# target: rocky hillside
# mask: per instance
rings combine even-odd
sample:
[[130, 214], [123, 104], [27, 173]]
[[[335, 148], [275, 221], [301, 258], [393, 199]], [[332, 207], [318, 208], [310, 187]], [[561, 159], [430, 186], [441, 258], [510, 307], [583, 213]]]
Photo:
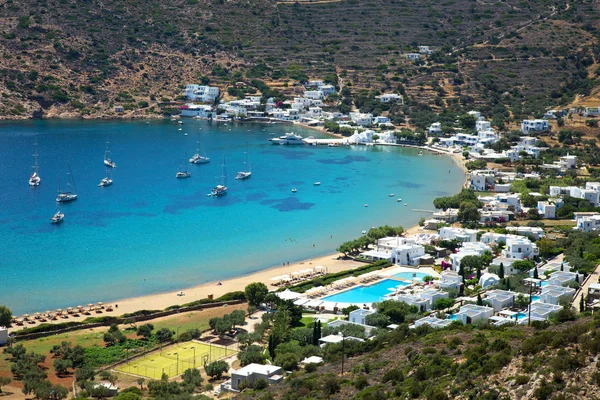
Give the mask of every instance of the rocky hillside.
[[[530, 98], [568, 102], [573, 94], [588, 91], [593, 87], [595, 75], [584, 73], [595, 60], [598, 22], [593, 17], [598, 4], [589, 1], [567, 2], [560, 0], [508, 0], [497, 2], [462, 0], [408, 2], [403, 0], [353, 0], [314, 2], [278, 2], [270, 0], [0, 0], [0, 118], [27, 118], [33, 116], [75, 116], [92, 117], [114, 116], [114, 105], [124, 106], [126, 116], [161, 114], [170, 102], [178, 98], [185, 82], [210, 82], [226, 90], [237, 84], [242, 90], [229, 92], [233, 95], [257, 91], [257, 78], [288, 94], [294, 93], [294, 86], [307, 77], [329, 77], [356, 95], [362, 89], [407, 93], [411, 101], [429, 104], [435, 108], [503, 103], [519, 108]], [[426, 61], [408, 62], [402, 54], [415, 50], [417, 45], [428, 45], [440, 50]]]
[[405, 324], [395, 331], [365, 344], [347, 341], [345, 351], [344, 375], [341, 374], [341, 346], [330, 346], [325, 353], [326, 364], [317, 368], [315, 372], [296, 372], [282, 383], [262, 390], [246, 390], [237, 399], [281, 399], [290, 400], [313, 399], [360, 399], [364, 400], [395, 399], [551, 399], [600, 399], [600, 374], [598, 370], [598, 355], [600, 351], [599, 319], [584, 318], [576, 322], [570, 320], [572, 316], [569, 311], [561, 311], [558, 317], [563, 323], [549, 327], [514, 327], [482, 329], [459, 325], [442, 331], [433, 331], [425, 326], [410, 331]]

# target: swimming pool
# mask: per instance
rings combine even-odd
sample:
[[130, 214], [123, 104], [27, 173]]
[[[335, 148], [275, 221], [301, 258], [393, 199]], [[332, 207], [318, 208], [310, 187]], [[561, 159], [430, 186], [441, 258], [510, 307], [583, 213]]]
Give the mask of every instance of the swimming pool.
[[518, 313], [517, 314], [517, 318], [518, 320], [522, 320], [528, 317], [528, 314], [520, 312]]
[[425, 277], [431, 275], [426, 273], [420, 272], [415, 272], [405, 271], [407, 272], [403, 272], [393, 275], [394, 278], [410, 280], [421, 280]]
[[549, 285], [548, 281], [542, 280], [544, 281], [541, 281], [540, 285], [541, 287], [545, 287], [545, 286]]
[[540, 297], [538, 296], [532, 296], [532, 302], [539, 301]]
[[456, 321], [457, 317], [456, 314], [453, 314], [449, 315], [445, 318], [452, 321]]
[[361, 285], [334, 295], [328, 296], [321, 300], [342, 303], [372, 303], [381, 301], [383, 297], [391, 292], [389, 289], [395, 288], [399, 286], [408, 286], [408, 283], [390, 279], [385, 279], [372, 285], [365, 286]]

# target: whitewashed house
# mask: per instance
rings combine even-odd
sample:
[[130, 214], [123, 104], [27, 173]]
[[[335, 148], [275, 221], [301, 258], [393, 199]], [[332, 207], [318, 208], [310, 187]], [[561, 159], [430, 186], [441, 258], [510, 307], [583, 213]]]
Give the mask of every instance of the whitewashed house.
[[372, 125], [373, 121], [373, 115], [369, 113], [351, 112], [349, 115], [352, 121], [356, 124], [362, 126], [367, 126]]
[[556, 218], [556, 204], [553, 203], [555, 202], [545, 201], [538, 201], [538, 203], [537, 208], [539, 213], [542, 218], [547, 219], [552, 219]]
[[493, 290], [486, 292], [483, 301], [489, 304], [495, 311], [499, 311], [505, 308], [511, 307], [514, 303], [515, 293], [510, 291], [500, 290]]
[[418, 46], [418, 50], [420, 54], [424, 54], [428, 55], [432, 54], [433, 51], [431, 50], [429, 46], [424, 46], [420, 45], [422, 46]]
[[413, 294], [408, 293], [404, 294], [399, 294], [393, 297], [395, 301], [404, 302], [410, 305], [413, 305], [419, 308], [420, 312], [424, 312], [433, 309], [435, 305], [435, 301], [440, 298], [448, 298], [449, 294], [441, 290], [431, 289], [427, 289], [420, 291]]
[[406, 53], [405, 55], [406, 59], [411, 61], [418, 60], [421, 58], [421, 54], [417, 53]]
[[443, 133], [442, 130], [442, 126], [440, 122], [434, 122], [436, 123], [432, 123], [428, 129], [429, 136], [430, 135], [438, 136], [441, 135]]
[[304, 97], [310, 99], [318, 100], [322, 100], [325, 96], [322, 90], [314, 90], [312, 91], [305, 91], [304, 93]]
[[579, 230], [583, 232], [590, 232], [600, 230], [600, 215], [593, 215], [589, 216], [584, 216], [576, 218], [576, 225], [575, 229]]
[[366, 320], [367, 316], [375, 313], [376, 312], [372, 310], [360, 309], [356, 309], [358, 310], [354, 310], [349, 313], [348, 321], [352, 323], [363, 325], [367, 325]]
[[533, 240], [537, 240], [544, 236], [544, 229], [539, 227], [518, 226], [520, 227], [507, 227], [506, 229], [510, 232], [523, 236], [525, 236]]
[[319, 90], [323, 92], [324, 97], [326, 97], [332, 94], [335, 94], [336, 92], [335, 87], [332, 85], [323, 85], [319, 87]]
[[187, 104], [184, 106], [180, 107], [180, 116], [185, 117], [196, 117], [206, 119], [212, 118], [214, 115], [213, 107], [208, 105]]
[[442, 272], [440, 276], [440, 280], [437, 282], [440, 289], [454, 289], [459, 290], [462, 283], [462, 276], [455, 271], [451, 270], [447, 270]]
[[401, 95], [394, 93], [388, 93], [377, 96], [375, 97], [380, 100], [381, 103], [388, 103], [393, 102], [402, 103], [403, 100]]
[[583, 279], [583, 276], [575, 272], [565, 271], [556, 271], [551, 273], [546, 282], [548, 282], [548, 285], [560, 286], [564, 286], [569, 284], [569, 282], [577, 282], [581, 283]]
[[538, 318], [543, 320], [547, 320], [552, 314], [562, 309], [562, 306], [556, 304], [548, 303], [540, 301], [541, 302], [534, 302], [530, 304], [527, 311], [525, 311], [526, 315], [520, 323], [526, 323], [530, 314], [532, 318]]
[[521, 260], [526, 259], [532, 259], [540, 254], [536, 244], [531, 242], [528, 238], [522, 237], [511, 237], [506, 239], [506, 247], [502, 251], [502, 256], [508, 259], [517, 259]]
[[541, 132], [549, 130], [550, 126], [548, 121], [543, 119], [536, 119], [534, 120], [523, 120], [521, 126], [521, 130], [523, 133], [536, 132]]
[[461, 307], [458, 313], [455, 314], [456, 320], [461, 322], [464, 324], [471, 324], [480, 321], [486, 322], [489, 318], [493, 316], [494, 312], [493, 308], [485, 306], [480, 306], [472, 304], [468, 304]]
[[562, 299], [568, 300], [570, 301], [573, 297], [576, 291], [575, 289], [567, 287], [551, 285], [542, 286], [542, 290], [539, 296], [541, 302], [549, 304], [558, 305]]
[[479, 242], [465, 242], [462, 247], [458, 248], [458, 252], [454, 253], [449, 256], [452, 266], [453, 270], [459, 271], [461, 262], [464, 257], [469, 256], [481, 256], [487, 251], [491, 251], [491, 248], [487, 245], [483, 243]]
[[409, 326], [409, 328], [415, 328], [423, 325], [427, 325], [435, 329], [445, 328], [450, 325], [453, 321], [449, 319], [440, 319], [434, 316], [427, 316], [415, 321], [413, 325]]
[[238, 391], [242, 382], [246, 382], [249, 387], [253, 387], [252, 386], [256, 380], [265, 379], [268, 383], [272, 384], [280, 382], [283, 378], [283, 371], [281, 367], [273, 365], [264, 365], [253, 363], [231, 373], [230, 386], [234, 391]]
[[207, 102], [214, 103], [219, 96], [219, 88], [217, 87], [208, 86], [193, 84], [187, 84], [185, 89], [184, 94], [187, 98], [193, 101]]
[[500, 282], [500, 278], [495, 274], [489, 273], [485, 272], [487, 273], [482, 274], [480, 278], [478, 283], [482, 288], [486, 288], [497, 284]]
[[477, 235], [478, 231], [474, 229], [470, 229], [451, 227], [443, 227], [439, 229], [438, 233], [440, 237], [440, 240], [452, 240], [456, 239], [462, 242], [477, 242]]

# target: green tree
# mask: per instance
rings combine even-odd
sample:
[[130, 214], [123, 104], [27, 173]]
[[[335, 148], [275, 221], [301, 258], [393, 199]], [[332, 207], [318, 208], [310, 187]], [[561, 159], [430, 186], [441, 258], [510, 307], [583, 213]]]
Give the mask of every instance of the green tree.
[[168, 328], [162, 328], [156, 332], [156, 339], [160, 342], [165, 342], [171, 340], [175, 332], [171, 330]]
[[535, 265], [532, 261], [528, 260], [517, 260], [519, 261], [514, 261], [512, 264], [512, 268], [513, 268], [521, 272], [526, 272], [534, 268], [536, 266]]
[[538, 266], [534, 267], [533, 276], [534, 279], [539, 279], [539, 276], [537, 267]]
[[229, 332], [232, 328], [232, 324], [230, 318], [220, 318], [217, 322], [215, 328], [216, 333], [220, 336], [221, 336]]
[[483, 265], [483, 261], [482, 257], [474, 255], [467, 255], [461, 259], [460, 267], [465, 272], [461, 275], [465, 276], [470, 274], [477, 270], [477, 269], [481, 269]]
[[190, 389], [189, 391], [191, 392], [197, 388], [202, 387], [203, 379], [200, 374], [199, 370], [194, 368], [190, 368], [185, 370], [183, 376], [182, 375], [183, 383]]
[[229, 370], [229, 366], [226, 362], [222, 361], [214, 361], [214, 362], [207, 364], [204, 368], [207, 375], [213, 379], [220, 379], [224, 373], [228, 371]]
[[12, 314], [11, 310], [5, 306], [0, 305], [0, 326], [9, 327], [11, 326]]
[[139, 394], [131, 392], [121, 392], [116, 398], [115, 396], [115, 400], [141, 400], [142, 398]]
[[478, 294], [477, 297], [477, 305], [479, 306], [483, 306], [483, 301], [481, 297], [481, 294]]
[[444, 310], [449, 308], [453, 306], [454, 304], [454, 300], [450, 298], [437, 298], [434, 304], [434, 309], [439, 310]]
[[386, 315], [381, 314], [377, 313], [373, 313], [373, 314], [368, 315], [365, 320], [367, 326], [368, 325], [383, 328], [387, 327], [390, 324], [389, 319]]
[[246, 316], [244, 311], [242, 310], [236, 310], [229, 314], [229, 318], [233, 327], [243, 325], [245, 322], [245, 318]]
[[245, 292], [246, 298], [249, 304], [255, 306], [259, 306], [263, 301], [268, 292], [268, 288], [264, 283], [258, 282], [254, 282], [245, 287]]
[[459, 208], [458, 214], [457, 216], [458, 220], [464, 223], [469, 222], [478, 222], [480, 218], [480, 214], [475, 203], [465, 201], [460, 203]]
[[154, 325], [150, 323], [148, 323], [138, 327], [136, 332], [138, 336], [141, 336], [145, 338], [145, 339], [149, 339], [152, 335], [152, 331], [154, 330]]
[[56, 358], [53, 363], [55, 370], [58, 375], [67, 375], [69, 371], [68, 372], [69, 368], [72, 368], [73, 364], [71, 360], [66, 359]]
[[140, 390], [143, 390], [143, 384], [145, 383], [145, 379], [143, 377], [139, 377], [141, 378], [136, 379], [136, 383], [140, 386]]
[[503, 263], [500, 263], [498, 276], [500, 280], [503, 280], [505, 276], [504, 266]]

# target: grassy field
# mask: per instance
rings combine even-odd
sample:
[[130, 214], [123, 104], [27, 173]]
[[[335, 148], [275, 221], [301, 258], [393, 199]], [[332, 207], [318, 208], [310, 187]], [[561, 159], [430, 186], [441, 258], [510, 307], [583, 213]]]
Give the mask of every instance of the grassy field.
[[218, 360], [236, 353], [236, 351], [228, 348], [196, 342], [187, 342], [169, 346], [127, 363], [122, 364], [115, 368], [118, 371], [142, 376], [154, 379], [160, 379], [163, 373], [167, 374], [170, 377], [177, 376], [187, 369], [202, 366], [206, 363]]

